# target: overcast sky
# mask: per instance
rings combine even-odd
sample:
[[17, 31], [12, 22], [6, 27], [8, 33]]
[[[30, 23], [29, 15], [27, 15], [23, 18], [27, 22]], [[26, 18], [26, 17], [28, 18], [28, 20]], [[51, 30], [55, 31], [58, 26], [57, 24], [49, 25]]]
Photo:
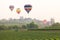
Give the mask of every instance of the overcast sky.
[[[17, 19], [21, 17], [22, 16], [25, 18], [35, 18], [41, 20], [45, 19], [50, 20], [50, 18], [54, 18], [55, 20], [60, 22], [60, 0], [0, 0], [0, 19], [5, 19], [14, 18], [12, 19], [16, 18]], [[31, 4], [32, 5], [32, 9], [28, 15], [27, 13], [24, 9], [24, 5], [27, 4]], [[13, 11], [11, 12], [9, 8], [10, 5], [14, 5], [14, 7], [15, 7]], [[21, 9], [21, 13], [19, 14], [16, 13], [16, 9], [19, 8]]]

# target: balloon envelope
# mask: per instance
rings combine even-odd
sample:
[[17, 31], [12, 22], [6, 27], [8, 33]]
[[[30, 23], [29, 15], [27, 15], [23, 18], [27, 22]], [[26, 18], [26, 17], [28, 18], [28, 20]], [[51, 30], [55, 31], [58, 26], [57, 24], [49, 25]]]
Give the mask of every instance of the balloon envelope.
[[18, 14], [21, 12], [20, 8], [17, 8], [16, 11]]
[[14, 8], [14, 7], [15, 6], [11, 5], [9, 7], [12, 12]]
[[24, 7], [24, 8], [28, 14], [31, 10], [32, 8], [32, 5], [28, 4], [27, 3]]

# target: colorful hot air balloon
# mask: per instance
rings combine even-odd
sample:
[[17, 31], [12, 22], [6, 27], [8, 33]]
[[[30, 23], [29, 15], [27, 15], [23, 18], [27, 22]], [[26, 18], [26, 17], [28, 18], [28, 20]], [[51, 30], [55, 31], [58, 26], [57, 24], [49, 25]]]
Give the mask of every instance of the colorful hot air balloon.
[[16, 12], [19, 14], [21, 12], [20, 8], [17, 8]]
[[32, 5], [28, 4], [27, 3], [24, 7], [24, 8], [28, 14], [31, 10], [32, 8]]
[[9, 7], [12, 12], [14, 8], [14, 7], [15, 6], [11, 5]]

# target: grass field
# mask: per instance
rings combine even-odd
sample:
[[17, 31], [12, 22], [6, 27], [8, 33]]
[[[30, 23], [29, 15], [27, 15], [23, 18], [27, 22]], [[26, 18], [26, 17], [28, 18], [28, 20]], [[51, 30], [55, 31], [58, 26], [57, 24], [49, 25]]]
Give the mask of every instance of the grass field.
[[12, 30], [8, 31], [0, 31], [0, 40], [56, 40], [54, 39], [59, 40], [60, 40], [60, 31], [54, 31], [56, 32], [48, 31], [17, 31], [19, 32], [15, 31], [10, 31]]

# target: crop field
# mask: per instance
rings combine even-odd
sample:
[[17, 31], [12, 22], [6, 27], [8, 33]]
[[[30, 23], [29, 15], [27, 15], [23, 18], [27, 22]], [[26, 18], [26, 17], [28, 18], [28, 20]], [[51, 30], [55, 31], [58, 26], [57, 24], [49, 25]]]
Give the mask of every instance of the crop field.
[[7, 30], [9, 31], [5, 30], [7, 31], [0, 31], [0, 40], [60, 40], [60, 31], [15, 31]]

